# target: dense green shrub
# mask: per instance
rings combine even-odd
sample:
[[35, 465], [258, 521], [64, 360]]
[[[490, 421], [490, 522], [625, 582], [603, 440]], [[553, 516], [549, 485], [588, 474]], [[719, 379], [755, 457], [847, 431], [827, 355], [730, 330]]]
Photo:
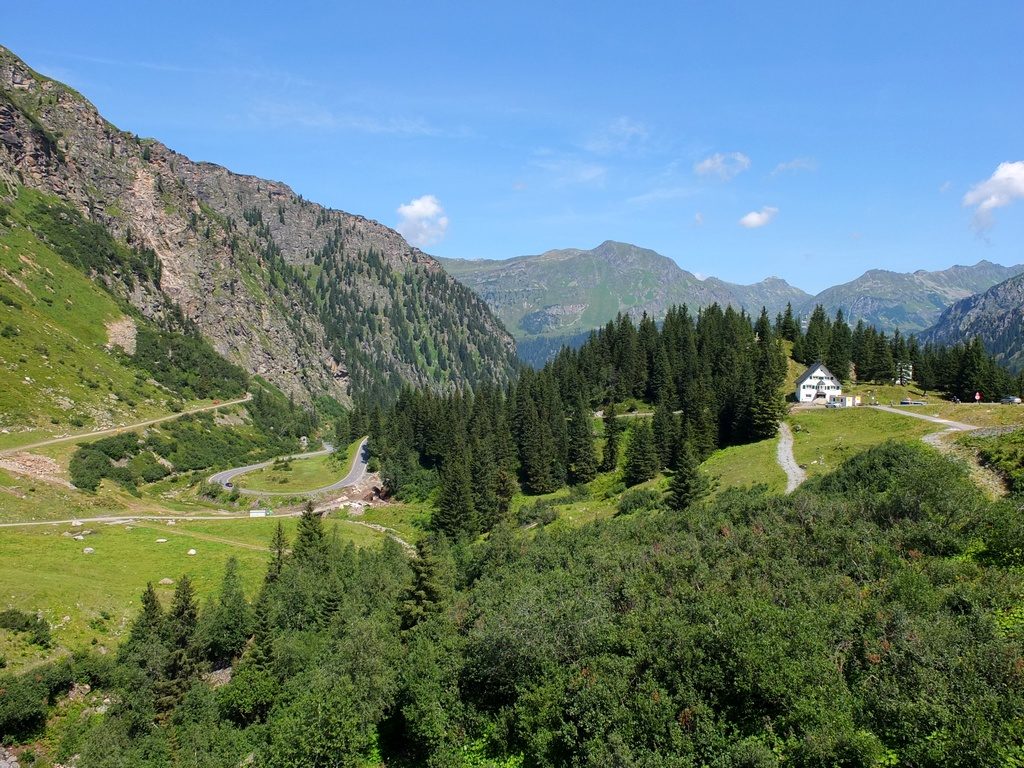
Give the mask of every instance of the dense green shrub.
[[87, 446], [94, 450], [101, 452], [113, 461], [118, 461], [135, 455], [138, 450], [139, 440], [138, 435], [133, 432], [125, 432], [114, 436], [103, 438], [87, 443], [80, 443], [81, 446]]
[[620, 515], [628, 514], [640, 511], [648, 511], [661, 508], [662, 494], [652, 488], [632, 489], [625, 492], [620, 499], [617, 510]]
[[108, 476], [112, 468], [110, 460], [106, 455], [93, 449], [86, 445], [78, 449], [72, 456], [69, 463], [69, 472], [72, 483], [81, 490], [93, 491], [97, 490], [101, 480]]
[[32, 642], [44, 648], [49, 648], [51, 641], [50, 627], [46, 620], [36, 615], [13, 609], [0, 610], [0, 628], [20, 632], [29, 635]]
[[138, 330], [135, 351], [132, 357], [134, 363], [149, 372], [156, 381], [188, 398], [219, 398], [228, 399], [240, 397], [245, 392], [248, 385], [248, 375], [240, 368], [224, 359], [200, 335], [158, 330], [147, 324], [141, 324]]

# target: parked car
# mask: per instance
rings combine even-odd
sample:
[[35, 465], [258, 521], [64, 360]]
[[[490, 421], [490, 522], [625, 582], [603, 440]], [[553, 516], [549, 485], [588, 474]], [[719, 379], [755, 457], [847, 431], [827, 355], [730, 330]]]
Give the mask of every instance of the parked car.
[[922, 406], [926, 405], [926, 402], [921, 400], [913, 400], [908, 398], [904, 398], [900, 403], [900, 405], [909, 406]]
[[1001, 399], [1001, 404], [1021, 404], [1022, 402], [1021, 397], [1011, 396], [1006, 396]]
[[827, 403], [826, 404], [826, 408], [839, 408], [841, 407], [839, 403], [835, 402], [829, 402]]

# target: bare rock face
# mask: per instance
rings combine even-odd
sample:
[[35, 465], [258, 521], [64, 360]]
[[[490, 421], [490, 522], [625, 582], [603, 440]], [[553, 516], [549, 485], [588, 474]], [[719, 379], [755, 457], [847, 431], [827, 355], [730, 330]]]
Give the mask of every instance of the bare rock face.
[[[161, 264], [158, 285], [134, 287], [130, 300], [148, 317], [157, 318], [175, 304], [222, 355], [302, 400], [323, 392], [346, 402], [351, 398], [353, 367], [367, 383], [379, 375], [442, 388], [480, 380], [503, 381], [515, 360], [512, 341], [479, 299], [458, 295], [459, 308], [426, 306], [435, 316], [413, 318], [416, 340], [429, 335], [431, 349], [451, 349], [442, 372], [426, 370], [400, 315], [410, 292], [423, 285], [458, 292], [433, 258], [409, 246], [397, 233], [376, 222], [307, 202], [282, 183], [239, 175], [210, 163], [197, 163], [155, 141], [138, 139], [107, 122], [87, 100], [70, 88], [37, 74], [10, 52], [0, 46], [0, 179], [8, 189], [23, 185], [59, 197], [133, 247], [151, 249]], [[315, 279], [327, 263], [346, 281], [343, 287]], [[468, 377], [461, 366], [469, 361], [475, 366]]]

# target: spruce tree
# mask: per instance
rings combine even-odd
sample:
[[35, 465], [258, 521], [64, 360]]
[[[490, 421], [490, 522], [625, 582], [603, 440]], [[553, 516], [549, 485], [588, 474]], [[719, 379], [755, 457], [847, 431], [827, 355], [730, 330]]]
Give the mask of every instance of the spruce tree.
[[413, 582], [405, 593], [400, 610], [403, 630], [410, 629], [432, 614], [443, 610], [450, 602], [455, 590], [456, 567], [452, 553], [444, 537], [428, 536], [417, 543], [417, 556], [411, 563], [413, 574]]
[[853, 339], [852, 332], [844, 317], [842, 309], [838, 309], [831, 329], [828, 348], [824, 360], [826, 366], [832, 374], [842, 381], [848, 381], [853, 352]]
[[652, 421], [652, 437], [658, 457], [659, 469], [674, 466], [676, 448], [679, 437], [679, 427], [675, 415], [669, 406], [667, 398], [663, 397], [658, 402]]
[[499, 510], [498, 484], [499, 480], [493, 454], [490, 448], [489, 441], [477, 435], [472, 435], [470, 447], [471, 487], [474, 511], [482, 529], [488, 530], [496, 523]]
[[218, 597], [203, 614], [197, 633], [197, 643], [201, 648], [203, 656], [210, 661], [219, 664], [227, 663], [242, 650], [252, 630], [252, 612], [244, 596], [238, 571], [238, 563], [236, 557], [230, 557], [226, 564], [224, 575]]
[[171, 606], [165, 618], [165, 633], [169, 641], [170, 654], [167, 659], [161, 677], [153, 687], [158, 711], [167, 713], [174, 708], [191, 685], [198, 673], [193, 656], [193, 642], [198, 620], [198, 615], [191, 581], [187, 575], [181, 578], [177, 584]]
[[807, 331], [804, 335], [802, 347], [803, 357], [802, 362], [810, 365], [818, 361], [824, 361], [827, 355], [830, 341], [831, 325], [823, 306], [819, 304], [815, 308], [809, 320]]
[[327, 542], [320, 515], [314, 512], [310, 502], [300, 516], [297, 526], [295, 543], [292, 550], [292, 556], [296, 563], [304, 566], [327, 567]]
[[589, 411], [585, 407], [582, 397], [578, 396], [570, 418], [568, 434], [568, 480], [571, 485], [578, 485], [587, 483], [595, 478], [597, 470], [597, 465]]
[[284, 532], [282, 523], [278, 520], [270, 546], [272, 556], [265, 579], [268, 583], [276, 580], [280, 577], [284, 564], [288, 546], [288, 542]]
[[605, 441], [600, 469], [603, 472], [615, 471], [618, 465], [619, 447], [619, 438], [623, 428], [617, 417], [615, 403], [610, 403], [604, 408], [603, 419], [603, 424]]
[[640, 418], [635, 421], [629, 431], [625, 455], [623, 478], [626, 485], [631, 486], [644, 482], [654, 477], [658, 470], [658, 456], [654, 446], [651, 425], [646, 419]]
[[440, 472], [440, 485], [436, 508], [431, 517], [431, 528], [444, 534], [454, 541], [477, 534], [478, 528], [473, 502], [472, 482], [467, 452], [462, 444], [458, 444], [444, 460]]
[[676, 469], [671, 479], [666, 498], [670, 509], [679, 512], [684, 511], [710, 491], [710, 482], [701, 472], [697, 461], [689, 444], [683, 443], [680, 448]]
[[755, 326], [756, 338], [754, 353], [754, 372], [753, 395], [750, 401], [750, 427], [751, 437], [756, 440], [773, 437], [785, 412], [785, 402], [782, 390], [786, 372], [786, 360], [780, 341], [775, 336], [766, 312], [763, 310]]

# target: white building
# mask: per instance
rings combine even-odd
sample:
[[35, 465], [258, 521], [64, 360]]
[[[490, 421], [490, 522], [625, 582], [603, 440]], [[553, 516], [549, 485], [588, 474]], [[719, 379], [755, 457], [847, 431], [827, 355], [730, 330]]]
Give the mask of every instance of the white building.
[[796, 382], [796, 402], [813, 402], [819, 398], [827, 402], [842, 394], [841, 382], [831, 373], [823, 363], [819, 361], [811, 365], [808, 369]]

